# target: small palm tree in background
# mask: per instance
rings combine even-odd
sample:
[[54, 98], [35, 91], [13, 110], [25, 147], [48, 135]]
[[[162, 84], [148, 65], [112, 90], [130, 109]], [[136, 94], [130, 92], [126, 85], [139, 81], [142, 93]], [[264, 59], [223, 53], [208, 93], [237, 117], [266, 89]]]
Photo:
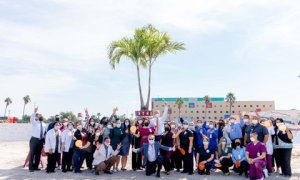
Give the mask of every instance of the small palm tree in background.
[[12, 101], [10, 97], [7, 97], [4, 101], [6, 104], [5, 108], [4, 117], [6, 116], [7, 107], [11, 104], [12, 104]]
[[31, 100], [29, 95], [25, 95], [27, 96], [23, 97], [24, 104], [23, 109], [23, 111], [22, 118], [25, 114], [25, 108], [26, 106]]
[[179, 99], [178, 97], [175, 103], [178, 107], [179, 113], [180, 116], [182, 106], [184, 103], [184, 99], [180, 97]]
[[232, 107], [236, 100], [236, 98], [234, 94], [235, 93], [229, 92], [226, 96], [225, 100], [227, 100], [225, 101], [229, 103], [229, 108], [230, 116], [232, 114], [232, 110], [231, 112]]
[[207, 95], [203, 97], [203, 100], [205, 104], [205, 120], [207, 120], [207, 108], [210, 104], [211, 102], [211, 98]]

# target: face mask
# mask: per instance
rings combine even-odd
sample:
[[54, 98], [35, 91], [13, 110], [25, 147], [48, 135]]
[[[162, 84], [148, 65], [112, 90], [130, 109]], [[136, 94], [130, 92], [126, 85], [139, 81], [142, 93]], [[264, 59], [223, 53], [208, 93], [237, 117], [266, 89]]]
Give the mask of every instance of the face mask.
[[154, 140], [149, 140], [149, 142], [148, 140], [149, 144], [152, 144], [150, 145], [154, 144]]
[[189, 126], [185, 124], [183, 126], [184, 129], [187, 129]]
[[106, 143], [108, 142], [105, 142], [105, 145], [108, 146], [110, 145], [110, 142]]
[[96, 136], [100, 136], [100, 133], [96, 133]]
[[155, 114], [155, 117], [158, 118], [159, 118], [160, 115], [159, 114]]
[[232, 124], [236, 121], [233, 119], [231, 119], [230, 122]]
[[252, 120], [253, 125], [255, 125], [259, 122], [257, 120]]
[[212, 129], [214, 128], [214, 125], [209, 125], [209, 128]]
[[138, 123], [141, 124], [144, 122], [141, 120], [139, 120]]
[[59, 126], [55, 126], [54, 129], [57, 130], [61, 127]]
[[125, 125], [128, 126], [129, 124], [129, 122], [125, 122]]
[[77, 129], [81, 131], [82, 129], [82, 125], [78, 125], [77, 128]]
[[63, 125], [66, 126], [68, 125], [68, 122], [64, 122]]
[[239, 142], [234, 143], [237, 145], [235, 146], [240, 146], [241, 143]]
[[112, 125], [110, 125], [106, 126], [110, 129], [112, 128]]
[[208, 145], [209, 143], [205, 141], [204, 140], [203, 145]]
[[227, 143], [225, 142], [221, 142], [222, 145], [225, 145]]
[[170, 131], [170, 129], [167, 125], [165, 128], [165, 131]]
[[249, 119], [245, 118], [244, 120], [243, 118], [244, 123], [247, 123]]
[[60, 119], [59, 118], [55, 118], [55, 121], [58, 122], [59, 122]]
[[189, 126], [189, 129], [192, 130], [194, 129], [194, 126]]
[[203, 125], [201, 123], [197, 123], [197, 126], [200, 127]]
[[148, 126], [149, 124], [149, 122], [144, 123], [145, 126]]
[[43, 117], [39, 117], [39, 121], [43, 121]]
[[93, 127], [94, 123], [94, 122], [90, 122], [90, 123]]
[[171, 126], [172, 129], [176, 128], [176, 127], [173, 123]]
[[121, 124], [116, 124], [116, 127], [119, 128], [121, 127]]
[[73, 126], [71, 125], [67, 127], [69, 128], [67, 129], [72, 130], [73, 128]]
[[250, 138], [251, 142], [254, 142], [255, 140], [256, 139], [252, 137]]

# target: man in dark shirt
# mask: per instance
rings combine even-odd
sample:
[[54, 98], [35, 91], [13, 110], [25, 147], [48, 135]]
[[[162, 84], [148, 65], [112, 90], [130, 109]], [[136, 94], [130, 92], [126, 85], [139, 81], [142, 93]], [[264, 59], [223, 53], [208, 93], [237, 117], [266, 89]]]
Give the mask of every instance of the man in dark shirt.
[[269, 137], [269, 134], [267, 128], [259, 123], [260, 118], [255, 116], [254, 116], [252, 120], [252, 124], [248, 126], [247, 127], [245, 131], [244, 144], [246, 145], [251, 142], [250, 139], [250, 133], [255, 132], [256, 132], [258, 136], [258, 140], [263, 143], [265, 144], [267, 141]]

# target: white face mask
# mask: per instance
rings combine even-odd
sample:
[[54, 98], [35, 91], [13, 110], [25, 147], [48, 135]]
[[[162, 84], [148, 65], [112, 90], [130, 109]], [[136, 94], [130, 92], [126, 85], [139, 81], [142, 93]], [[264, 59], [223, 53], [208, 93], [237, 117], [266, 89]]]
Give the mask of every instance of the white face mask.
[[160, 117], [160, 114], [155, 114], [155, 117], [158, 118]]
[[129, 122], [125, 122], [125, 125], [128, 126], [129, 124]]
[[94, 123], [94, 122], [90, 122], [90, 123], [93, 127]]
[[173, 124], [171, 124], [171, 128], [173, 129], [177, 127]]
[[149, 144], [152, 144], [150, 145], [154, 144], [154, 140], [149, 140], [149, 142], [148, 140]]
[[121, 127], [121, 124], [116, 124], [116, 127], [119, 128]]
[[54, 129], [57, 130], [61, 127], [59, 126], [55, 126]]
[[256, 120], [252, 120], [252, 124], [255, 125], [259, 122]]
[[244, 123], [247, 123], [249, 119], [245, 119], [247, 118], [243, 119]]
[[234, 124], [235, 120], [233, 119], [231, 119], [230, 122], [232, 124]]
[[210, 129], [213, 129], [214, 127], [214, 125], [209, 125]]
[[141, 124], [144, 122], [141, 120], [139, 120], [138, 123]]
[[205, 141], [204, 140], [203, 145], [208, 145], [209, 143]]
[[202, 123], [197, 123], [197, 126], [200, 127], [202, 126]]
[[81, 131], [82, 129], [82, 125], [78, 125], [77, 128], [77, 129]]
[[66, 126], [68, 125], [68, 122], [64, 122], [63, 125]]
[[185, 129], [186, 129], [190, 126], [185, 124], [184, 124], [183, 127]]
[[227, 143], [225, 142], [221, 142], [222, 145], [225, 145]]
[[108, 142], [105, 142], [105, 145], [108, 146], [110, 145], [110, 142], [106, 143]]
[[252, 137], [250, 138], [251, 142], [254, 142], [256, 140], [254, 139], [256, 138]]
[[69, 130], [72, 130], [73, 128], [72, 124], [71, 126], [70, 124], [68, 127]]
[[96, 132], [96, 136], [100, 136], [100, 135], [99, 131], [97, 134]]
[[110, 125], [106, 126], [110, 129], [112, 128], [112, 125]]

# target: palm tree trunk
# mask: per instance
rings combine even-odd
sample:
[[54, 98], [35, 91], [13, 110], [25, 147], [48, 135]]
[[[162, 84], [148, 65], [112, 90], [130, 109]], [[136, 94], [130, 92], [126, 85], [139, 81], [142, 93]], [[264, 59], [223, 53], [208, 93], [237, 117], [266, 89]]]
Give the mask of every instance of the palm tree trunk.
[[25, 109], [25, 104], [26, 106], [25, 102], [23, 108], [23, 112], [22, 119], [24, 117]]
[[8, 105], [6, 105], [4, 115], [5, 118], [6, 114], [6, 113]]
[[148, 92], [146, 106], [147, 110], [149, 110], [149, 105], [151, 90], [151, 78], [152, 70], [152, 66], [150, 63], [149, 67], [149, 71], [148, 84]]
[[137, 65], [137, 69], [138, 83], [139, 88], [140, 100], [140, 110], [142, 110], [144, 106], [144, 102], [142, 92], [141, 84], [140, 75], [140, 71], [138, 63]]
[[230, 112], [229, 113], [231, 117], [231, 102], [230, 104], [229, 110]]

